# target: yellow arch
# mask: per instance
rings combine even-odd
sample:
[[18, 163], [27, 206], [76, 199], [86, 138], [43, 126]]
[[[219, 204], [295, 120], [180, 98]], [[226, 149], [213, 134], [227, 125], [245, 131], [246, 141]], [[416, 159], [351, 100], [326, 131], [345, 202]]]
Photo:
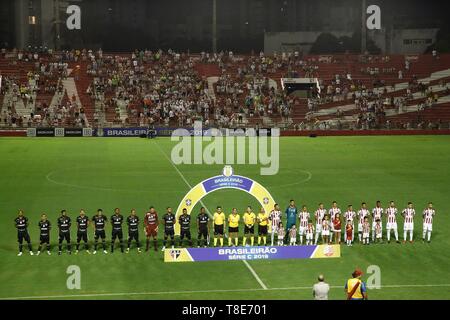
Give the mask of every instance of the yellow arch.
[[197, 203], [205, 196], [213, 192], [224, 189], [234, 189], [244, 191], [253, 196], [261, 205], [265, 210], [265, 212], [269, 212], [274, 208], [275, 202], [268, 190], [263, 186], [257, 182], [247, 177], [239, 176], [231, 176], [235, 179], [246, 179], [247, 185], [251, 183], [251, 187], [248, 189], [239, 185], [225, 184], [218, 186], [211, 190], [205, 187], [206, 183], [219, 179], [225, 179], [230, 178], [223, 176], [215, 176], [199, 183], [190, 190], [184, 197], [180, 203], [176, 211], [175, 235], [179, 235], [180, 231], [180, 226], [178, 222], [178, 217], [182, 214], [182, 210], [186, 208], [189, 215]]

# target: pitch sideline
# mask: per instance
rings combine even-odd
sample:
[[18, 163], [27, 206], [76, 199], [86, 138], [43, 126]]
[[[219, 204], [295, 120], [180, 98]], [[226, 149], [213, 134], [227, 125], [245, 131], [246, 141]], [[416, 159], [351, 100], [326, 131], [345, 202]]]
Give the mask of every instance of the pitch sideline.
[[[203, 290], [191, 291], [177, 291], [155, 292], [133, 292], [111, 293], [97, 293], [85, 294], [63, 295], [32, 296], [12, 297], [0, 297], [0, 300], [43, 299], [73, 298], [91, 297], [124, 296], [166, 295], [177, 294], [186, 294], [209, 293], [217, 293], [259, 291], [279, 291], [312, 290], [312, 286], [301, 286], [297, 287], [275, 288], [266, 288], [268, 289], [260, 288], [234, 289]], [[413, 288], [436, 287], [450, 287], [450, 284], [413, 284], [409, 285], [382, 285], [380, 289], [397, 288]], [[331, 289], [343, 289], [343, 286], [330, 286]]]

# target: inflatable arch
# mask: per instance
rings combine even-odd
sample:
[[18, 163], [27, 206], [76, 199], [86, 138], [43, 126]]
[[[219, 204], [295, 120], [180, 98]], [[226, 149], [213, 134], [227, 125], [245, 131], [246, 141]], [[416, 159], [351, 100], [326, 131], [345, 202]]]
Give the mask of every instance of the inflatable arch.
[[177, 208], [176, 215], [175, 234], [179, 235], [180, 231], [180, 226], [178, 222], [178, 217], [182, 214], [182, 210], [186, 208], [189, 215], [191, 211], [200, 200], [207, 195], [215, 191], [223, 189], [235, 189], [244, 191], [250, 194], [257, 199], [266, 212], [270, 212], [274, 208], [275, 202], [273, 198], [266, 188], [257, 182], [250, 178], [233, 174], [233, 170], [231, 166], [225, 166], [221, 175], [212, 177], [202, 181], [192, 188], [184, 197]]

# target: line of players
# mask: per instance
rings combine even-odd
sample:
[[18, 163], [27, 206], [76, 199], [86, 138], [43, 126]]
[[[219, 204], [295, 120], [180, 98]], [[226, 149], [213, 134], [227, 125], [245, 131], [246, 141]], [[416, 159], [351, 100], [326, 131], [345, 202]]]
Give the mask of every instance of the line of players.
[[[355, 225], [357, 220], [358, 231], [358, 239], [360, 243], [367, 245], [371, 242], [382, 242], [383, 237], [382, 233], [383, 229], [383, 217], [386, 216], [386, 234], [387, 242], [390, 243], [392, 232], [397, 243], [400, 243], [398, 234], [397, 217], [399, 212], [395, 205], [394, 201], [389, 201], [389, 205], [385, 210], [382, 206], [380, 201], [377, 202], [371, 213], [367, 207], [367, 203], [363, 202], [358, 212], [355, 212], [352, 205], [348, 205], [347, 211], [342, 214], [341, 210], [338, 206], [336, 201], [333, 201], [331, 208], [327, 211], [321, 202], [314, 214], [315, 228], [310, 218], [310, 214], [305, 205], [298, 214], [293, 200], [291, 200], [289, 206], [285, 211], [287, 219], [286, 231], [289, 232], [290, 240], [290, 244], [296, 244], [296, 217], [298, 216], [300, 222], [299, 226], [300, 244], [303, 244], [303, 237], [305, 234], [306, 240], [306, 244], [317, 244], [321, 236], [323, 243], [334, 243], [341, 244], [342, 234], [346, 244], [350, 247], [354, 241], [355, 235]], [[416, 214], [412, 202], [408, 202], [406, 208], [401, 211], [404, 232], [403, 243], [406, 243], [408, 234], [410, 243], [413, 243], [414, 223], [414, 218]], [[430, 242], [432, 229], [433, 219], [436, 213], [431, 202], [424, 209], [422, 214], [423, 226], [422, 240]], [[345, 234], [342, 230], [342, 223], [345, 222]], [[315, 235], [313, 243], [313, 234]]]
[[[307, 245], [318, 244], [320, 236], [323, 243], [333, 243], [333, 235], [335, 243], [341, 244], [341, 227], [342, 221], [340, 209], [335, 201], [327, 212], [322, 203], [314, 213], [315, 223], [315, 228], [305, 205], [299, 213], [292, 199], [285, 212], [286, 216], [286, 228], [283, 227], [282, 216], [279, 205], [275, 204], [274, 208], [270, 213], [266, 213], [263, 207], [256, 216], [249, 205], [243, 216], [244, 226], [244, 234], [242, 245], [247, 245], [247, 240], [250, 239], [250, 245], [254, 245], [255, 224], [258, 224], [258, 245], [266, 244], [270, 225], [271, 245], [275, 245], [275, 233], [278, 246], [288, 244], [297, 245], [297, 232], [299, 236], [299, 244], [303, 244], [304, 237]], [[354, 212], [352, 205], [348, 206], [347, 211], [343, 214], [345, 223], [345, 233], [344, 238], [347, 245], [353, 245], [355, 229], [355, 220], [358, 220], [358, 237], [360, 243], [369, 244], [369, 235], [372, 230], [372, 242], [382, 242], [382, 217], [386, 214], [386, 231], [387, 241], [390, 242], [391, 233], [394, 232], [395, 239], [399, 243], [397, 224], [398, 211], [392, 200], [388, 208], [383, 209], [379, 200], [376, 205], [371, 214], [367, 208], [366, 203], [362, 203], [359, 212]], [[108, 219], [99, 208], [96, 214], [90, 220], [82, 209], [76, 219], [77, 229], [76, 254], [83, 240], [85, 250], [89, 253], [88, 234], [88, 227], [93, 224], [94, 230], [94, 255], [101, 239], [103, 252], [107, 254], [105, 229]], [[227, 218], [219, 205], [212, 218], [214, 229], [214, 246], [224, 246], [224, 237], [228, 237], [228, 246], [239, 246], [239, 227], [240, 217], [235, 207]], [[126, 220], [120, 213], [120, 209], [116, 208], [110, 219], [112, 228], [111, 239], [111, 252], [114, 252], [116, 238], [119, 242], [121, 251], [124, 252], [123, 232], [122, 225], [125, 220], [128, 226], [128, 245], [126, 250], [128, 254], [132, 241], [136, 241], [137, 249], [140, 254], [139, 226], [140, 220], [133, 208]], [[159, 222], [158, 214], [153, 206], [144, 216], [144, 232], [146, 236], [146, 251], [148, 251], [152, 239], [155, 251], [159, 250], [157, 238]], [[66, 241], [68, 254], [72, 252], [70, 230], [72, 223], [65, 209], [57, 220], [57, 224], [59, 231], [58, 254], [62, 254], [62, 244]], [[15, 226], [18, 232], [19, 256], [23, 254], [23, 240], [27, 242], [30, 254], [34, 255], [28, 230], [28, 218], [24, 216], [23, 210], [19, 210], [18, 216], [15, 220]], [[198, 233], [198, 247], [209, 245], [210, 223], [210, 217], [202, 206], [196, 220]], [[162, 219], [164, 227], [163, 251], [169, 238], [173, 247], [175, 243], [175, 233], [174, 229], [176, 218], [172, 210], [169, 206]], [[40, 232], [40, 241], [37, 253], [39, 255], [44, 245], [50, 256], [50, 232], [52, 225], [45, 214], [42, 214], [38, 225]], [[187, 209], [183, 209], [183, 214], [178, 217], [180, 228], [179, 242], [182, 247], [185, 237], [189, 246], [193, 245], [191, 234], [191, 216], [187, 214]], [[412, 244], [413, 236], [415, 209], [410, 201], [407, 206], [401, 213], [404, 219], [404, 244], [408, 233]], [[435, 211], [431, 202], [423, 212], [423, 241], [430, 241]], [[228, 221], [228, 234], [224, 233]], [[299, 220], [298, 230], [296, 224]]]

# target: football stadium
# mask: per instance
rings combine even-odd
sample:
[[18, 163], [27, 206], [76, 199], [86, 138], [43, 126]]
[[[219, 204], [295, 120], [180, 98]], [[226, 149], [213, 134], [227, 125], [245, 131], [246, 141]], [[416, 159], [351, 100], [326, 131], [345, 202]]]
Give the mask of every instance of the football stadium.
[[4, 0], [0, 5], [0, 238], [0, 300], [364, 300], [450, 300], [449, 256], [450, 218], [447, 211], [450, 180], [450, 42], [449, 5], [444, 1], [326, 1], [286, 0], [102, 1]]

